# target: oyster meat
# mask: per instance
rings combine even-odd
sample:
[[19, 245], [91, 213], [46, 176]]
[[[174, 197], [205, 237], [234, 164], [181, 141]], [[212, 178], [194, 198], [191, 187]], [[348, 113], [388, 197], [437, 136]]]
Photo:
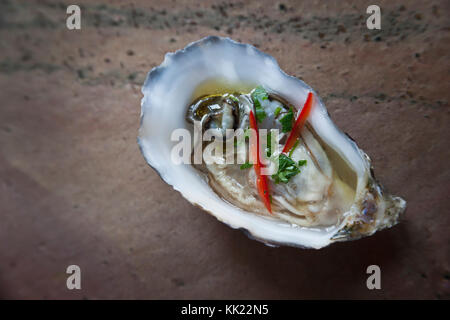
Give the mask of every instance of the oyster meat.
[[[369, 157], [345, 134], [335, 126], [319, 96], [301, 80], [287, 75], [279, 67], [274, 58], [249, 45], [241, 44], [227, 38], [208, 37], [188, 45], [184, 50], [167, 54], [162, 65], [151, 70], [142, 89], [141, 125], [138, 140], [143, 156], [165, 181], [192, 203], [199, 206], [233, 228], [243, 229], [250, 236], [267, 244], [281, 244], [311, 248], [320, 248], [337, 241], [351, 240], [370, 235], [379, 230], [395, 225], [406, 204], [403, 199], [387, 194], [374, 178]], [[267, 207], [258, 189], [258, 173], [253, 168], [257, 160], [252, 158], [251, 147], [254, 136], [250, 129], [250, 113], [256, 114], [258, 129], [257, 139], [265, 168], [269, 172], [266, 179], [271, 205]], [[312, 109], [296, 143], [287, 153], [283, 149], [310, 92], [314, 96]], [[182, 128], [193, 135], [188, 152], [189, 163], [172, 162], [175, 146], [180, 142], [175, 140], [173, 133]], [[211, 152], [208, 160], [201, 156], [208, 148]], [[200, 162], [195, 161], [196, 150], [200, 150]], [[211, 139], [204, 139], [207, 133]]]

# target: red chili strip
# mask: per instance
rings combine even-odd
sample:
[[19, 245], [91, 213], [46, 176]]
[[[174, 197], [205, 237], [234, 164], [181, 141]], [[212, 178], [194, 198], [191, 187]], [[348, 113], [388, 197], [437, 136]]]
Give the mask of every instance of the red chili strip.
[[300, 114], [297, 119], [284, 147], [282, 151], [284, 153], [288, 153], [290, 150], [295, 144], [300, 135], [302, 129], [311, 111], [313, 104], [313, 94], [309, 91], [307, 98], [307, 99], [302, 109]]
[[271, 206], [269, 191], [267, 180], [267, 175], [261, 175], [261, 169], [265, 166], [261, 163], [260, 154], [259, 139], [259, 135], [258, 131], [257, 124], [253, 111], [250, 111], [250, 115], [249, 119], [250, 124], [250, 128], [255, 130], [256, 134], [256, 146], [251, 144], [251, 151], [254, 156], [253, 158], [257, 160], [254, 166], [257, 179], [256, 183], [258, 192], [260, 196], [263, 201], [265, 206], [270, 213], [272, 213]]

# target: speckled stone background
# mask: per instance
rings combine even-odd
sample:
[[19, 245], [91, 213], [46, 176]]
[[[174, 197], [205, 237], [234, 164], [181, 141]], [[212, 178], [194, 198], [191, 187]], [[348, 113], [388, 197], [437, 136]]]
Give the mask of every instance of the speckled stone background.
[[[367, 6], [374, 1], [238, 1], [146, 1], [125, 3], [121, 1], [76, 1], [82, 9], [82, 30], [69, 32], [65, 24], [67, 6], [75, 1], [25, 1], [0, 0], [0, 298], [124, 299], [141, 298], [224, 298], [237, 299], [372, 298], [392, 299], [407, 298], [446, 299], [450, 298], [449, 227], [450, 154], [449, 150], [450, 46], [450, 3], [446, 1], [375, 1], [382, 8], [382, 31], [368, 30], [365, 25]], [[350, 134], [372, 158], [376, 173], [387, 189], [409, 201], [407, 212], [398, 226], [362, 240], [336, 244], [318, 251], [285, 247], [272, 248], [247, 238], [243, 233], [229, 228], [190, 204], [165, 184], [145, 162], [136, 143], [140, 112], [141, 86], [147, 72], [162, 62], [165, 53], [182, 48], [190, 42], [208, 35], [221, 35], [252, 44], [275, 57], [285, 71], [302, 79], [319, 91], [337, 125]], [[78, 264], [82, 271], [82, 290], [66, 290], [66, 266]], [[366, 289], [366, 267], [372, 264], [380, 265], [382, 273], [382, 290]]]

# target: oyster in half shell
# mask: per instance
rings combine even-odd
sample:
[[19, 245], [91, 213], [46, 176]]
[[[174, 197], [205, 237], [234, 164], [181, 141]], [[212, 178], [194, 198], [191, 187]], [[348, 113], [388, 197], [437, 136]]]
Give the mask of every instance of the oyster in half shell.
[[[250, 236], [267, 244], [286, 245], [318, 249], [337, 241], [351, 240], [370, 235], [378, 230], [394, 226], [407, 205], [403, 199], [385, 193], [373, 176], [369, 157], [345, 134], [337, 128], [330, 118], [324, 105], [314, 90], [302, 81], [283, 72], [279, 67], [275, 59], [250, 45], [238, 43], [227, 38], [208, 37], [188, 45], [185, 49], [166, 55], [163, 63], [150, 71], [142, 89], [143, 95], [138, 143], [145, 159], [159, 174], [163, 180], [177, 190], [190, 202], [204, 209], [229, 226], [243, 230]], [[271, 196], [272, 214], [267, 210], [258, 194], [255, 171], [238, 163], [227, 164], [219, 159], [213, 163], [204, 163], [200, 165], [174, 163], [171, 159], [174, 146], [179, 142], [173, 141], [172, 133], [178, 129], [194, 130], [192, 124], [198, 120], [202, 130], [214, 130], [225, 133], [226, 129], [247, 129], [249, 125], [249, 111], [255, 111], [255, 102], [252, 96], [256, 87], [264, 90], [267, 95], [259, 105], [266, 113], [259, 120], [259, 128], [279, 129], [280, 133], [268, 154], [271, 159], [288, 159], [289, 168], [296, 168], [290, 174], [270, 175], [267, 180]], [[285, 130], [286, 118], [292, 111], [295, 118], [301, 111], [309, 92], [314, 93], [314, 105], [296, 145], [288, 155], [281, 153], [289, 133]], [[223, 157], [231, 150], [235, 148], [227, 148]], [[200, 141], [193, 141], [192, 149]]]

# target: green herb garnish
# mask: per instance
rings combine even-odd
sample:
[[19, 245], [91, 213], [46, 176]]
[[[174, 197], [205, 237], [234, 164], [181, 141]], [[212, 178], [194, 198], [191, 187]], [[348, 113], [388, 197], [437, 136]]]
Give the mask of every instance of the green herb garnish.
[[261, 100], [259, 101], [267, 100], [268, 98], [268, 94], [266, 90], [261, 86], [257, 86], [252, 92], [251, 94], [252, 98], [252, 100]]
[[266, 155], [267, 153], [267, 157], [270, 157], [272, 153], [271, 146], [271, 131], [269, 131], [267, 137], [267, 147], [266, 151], [267, 149]]
[[250, 130], [252, 129], [248, 128], [244, 130], [244, 138], [250, 138], [251, 131]]
[[289, 157], [284, 154], [280, 154], [279, 157], [279, 163], [278, 170], [276, 174], [272, 175], [272, 178], [276, 184], [281, 182], [286, 183], [294, 176], [300, 173], [300, 167], [306, 165], [306, 160], [300, 160], [297, 165], [297, 163]]
[[251, 97], [255, 106], [255, 115], [258, 122], [262, 122], [266, 117], [267, 115], [264, 109], [261, 104], [262, 101], [268, 99], [268, 94], [265, 89], [261, 86], [257, 86], [253, 91], [252, 90]]
[[245, 163], [240, 166], [241, 171], [242, 170], [247, 169], [252, 167], [254, 165], [248, 162]]
[[292, 130], [293, 123], [294, 119], [294, 114], [292, 109], [291, 107], [288, 113], [287, 113], [279, 120], [282, 125], [282, 132], [288, 132]]
[[230, 99], [231, 99], [236, 102], [239, 102], [239, 99], [233, 95], [229, 95]]
[[298, 138], [295, 143], [289, 152], [289, 157], [292, 157], [292, 155], [294, 151], [297, 147], [299, 143], [299, 142]]
[[278, 116], [282, 110], [282, 108], [281, 107], [277, 107], [274, 112], [274, 116], [277, 117], [278, 117]]
[[260, 123], [265, 119], [267, 115], [263, 108], [260, 106], [258, 107], [257, 108], [255, 104], [255, 109], [256, 115], [255, 115], [258, 122]]

